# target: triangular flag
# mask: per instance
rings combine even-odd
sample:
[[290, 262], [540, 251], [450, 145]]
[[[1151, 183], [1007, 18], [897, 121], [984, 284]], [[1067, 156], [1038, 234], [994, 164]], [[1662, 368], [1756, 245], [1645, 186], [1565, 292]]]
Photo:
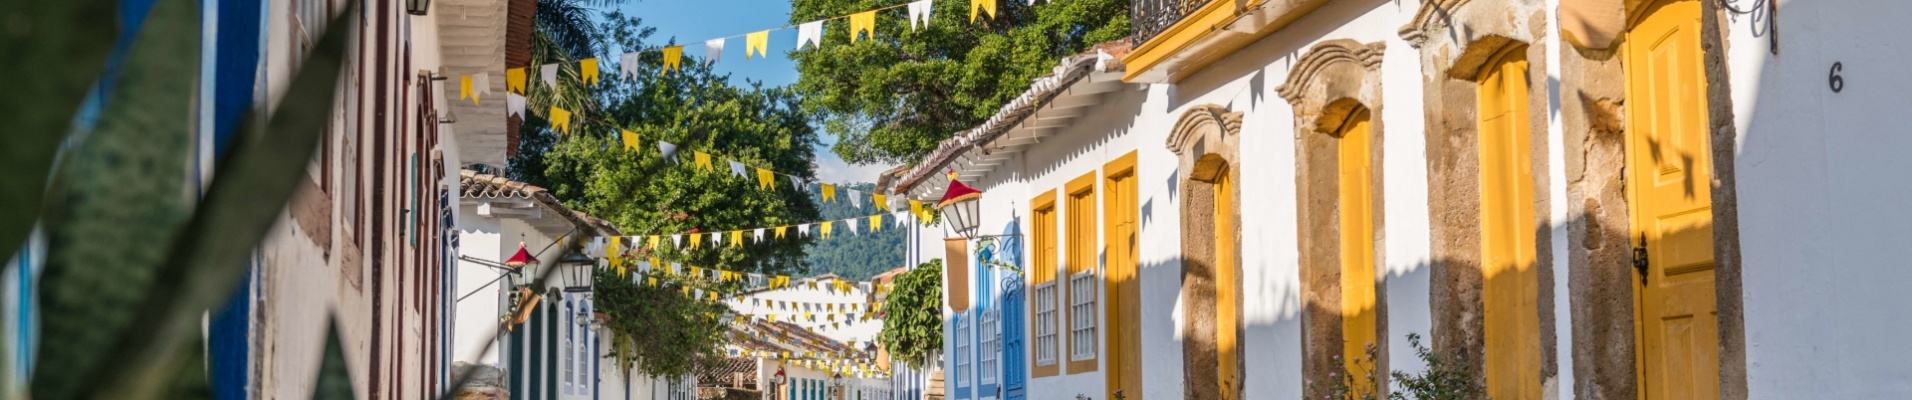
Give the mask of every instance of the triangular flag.
[[671, 235], [673, 246], [673, 248], [682, 248], [682, 241], [683, 235]]
[[856, 42], [860, 34], [866, 33], [872, 39], [874, 39], [874, 19], [876, 11], [872, 10], [849, 15], [850, 27], [850, 36], [852, 43]]
[[861, 209], [861, 201], [862, 197], [855, 195], [856, 190], [846, 189], [846, 191], [853, 192], [847, 197], [849, 197], [854, 207]]
[[507, 70], [507, 91], [511, 93], [525, 94], [527, 83], [526, 69], [521, 67], [519, 68], [511, 68]]
[[473, 87], [473, 98], [474, 102], [478, 101], [480, 95], [487, 95], [492, 94], [489, 78], [489, 73], [481, 73], [471, 76]]
[[704, 153], [700, 151], [693, 151], [694, 168], [705, 170], [714, 170], [714, 167], [712, 166], [711, 157], [708, 153]]
[[972, 23], [975, 21], [979, 10], [987, 13], [991, 18], [995, 18], [996, 14], [996, 6], [997, 0], [970, 0], [971, 10], [971, 14], [970, 19]]
[[552, 127], [557, 129], [562, 133], [568, 133], [570, 122], [570, 112], [556, 106], [552, 106], [549, 116], [549, 120]]
[[647, 280], [648, 286], [652, 287], [656, 287], [658, 285], [658, 281], [656, 277], [648, 277]]
[[541, 76], [541, 81], [549, 88], [556, 88], [559, 64], [552, 63], [542, 65], [540, 70]]
[[903, 227], [907, 222], [906, 216], [905, 212], [899, 211], [891, 214], [891, 218], [894, 222], [897, 227]]
[[579, 61], [580, 74], [583, 81], [588, 85], [593, 85], [597, 84], [599, 79], [598, 62], [598, 58], [589, 58]]
[[799, 224], [798, 227], [798, 232], [799, 236], [803, 236], [808, 234], [810, 224]]
[[640, 139], [637, 133], [627, 130], [621, 130], [621, 137], [624, 148], [633, 151], [641, 151], [640, 143]]
[[628, 80], [636, 77], [640, 63], [639, 55], [642, 53], [634, 52], [622, 54], [620, 60], [620, 69], [622, 78]]
[[683, 46], [669, 46], [662, 49], [664, 68], [660, 73], [668, 72], [680, 69]]
[[742, 242], [742, 231], [731, 231], [730, 234], [731, 247], [737, 247], [741, 246]]
[[747, 43], [746, 56], [748, 60], [754, 54], [767, 58], [767, 45], [769, 30], [766, 30], [748, 34], [746, 37]]
[[774, 228], [774, 238], [780, 239], [784, 238], [785, 234], [787, 230], [788, 226], [779, 226]]
[[700, 248], [702, 240], [702, 233], [690, 233], [690, 248], [697, 249], [695, 248]]
[[910, 205], [912, 214], [916, 216], [920, 219], [924, 216], [923, 204], [920, 200], [909, 200]]
[[668, 142], [660, 141], [658, 145], [663, 158], [668, 162], [676, 162], [675, 153], [677, 150], [677, 145]]
[[835, 197], [835, 187], [831, 184], [820, 184], [819, 187], [821, 188], [822, 198], [825, 203], [834, 201]]
[[653, 236], [648, 236], [648, 240], [649, 248], [653, 249], [657, 248], [660, 242], [660, 237], [655, 235], [651, 235]]
[[721, 233], [714, 232], [710, 234], [712, 241], [713, 246], [717, 246], [721, 245], [722, 241], [723, 234]]
[[801, 50], [807, 44], [814, 44], [819, 47], [821, 46], [823, 20], [819, 20], [801, 24], [798, 28], [799, 29], [797, 45], [797, 49]]
[[843, 220], [853, 235], [858, 234], [859, 228], [859, 219], [853, 218]]
[[775, 174], [769, 170], [761, 168], [756, 168], [757, 174], [759, 181], [759, 185], [760, 189], [768, 190], [771, 189], [775, 181]]
[[758, 228], [754, 230], [754, 241], [761, 243], [763, 239], [765, 228]]
[[820, 237], [825, 239], [829, 238], [834, 224], [833, 221], [825, 221], [820, 223]]
[[876, 193], [872, 193], [873, 198], [873, 202], [877, 210], [884, 211], [888, 211], [890, 208], [885, 195]]
[[[462, 99], [472, 98], [473, 94], [473, 83], [472, 76], [468, 75], [461, 75], [460, 80], [460, 95], [459, 99], [464, 100]], [[477, 104], [477, 99], [473, 98], [474, 104]]]
[[806, 191], [806, 186], [803, 181], [802, 178], [794, 175], [787, 176], [791, 182], [794, 189], [798, 191]]
[[726, 160], [729, 166], [733, 176], [739, 177], [743, 177], [746, 173], [746, 169], [743, 163], [733, 160]]
[[606, 257], [614, 261], [618, 259], [620, 244], [622, 237], [609, 237], [609, 244], [605, 247]]
[[882, 227], [882, 214], [878, 214], [869, 216], [871, 232], [876, 232], [881, 231]]
[[518, 93], [507, 93], [508, 116], [517, 116], [521, 118], [524, 116], [526, 107], [526, 97]]
[[705, 41], [706, 53], [704, 62], [707, 66], [718, 62], [721, 58], [725, 43], [726, 38], [718, 38]]
[[911, 23], [912, 30], [918, 29], [919, 24], [925, 28], [927, 27], [932, 6], [931, 0], [922, 0], [913, 2], [908, 5], [908, 13]]

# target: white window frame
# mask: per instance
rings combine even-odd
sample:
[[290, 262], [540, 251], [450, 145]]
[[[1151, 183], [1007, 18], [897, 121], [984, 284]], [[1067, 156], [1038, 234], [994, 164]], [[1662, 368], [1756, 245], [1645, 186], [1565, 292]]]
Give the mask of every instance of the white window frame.
[[1095, 360], [1097, 353], [1097, 313], [1096, 306], [1098, 298], [1096, 279], [1093, 270], [1085, 270], [1069, 277], [1070, 295], [1070, 309], [1071, 323], [1070, 327], [1071, 361]]
[[562, 343], [562, 351], [558, 353], [559, 362], [563, 367], [561, 382], [566, 394], [574, 394], [573, 385], [575, 370], [574, 338], [576, 334], [575, 323], [574, 304], [566, 300], [564, 310], [564, 323], [560, 323], [565, 334]]
[[965, 318], [958, 318], [956, 325], [956, 371], [958, 387], [969, 387], [971, 379], [970, 360], [972, 356], [971, 337], [969, 333], [969, 326], [974, 323]]
[[586, 394], [594, 380], [590, 375], [589, 362], [593, 360], [595, 356], [592, 351], [594, 341], [593, 334], [589, 327], [594, 314], [590, 300], [586, 299], [580, 303], [581, 314], [587, 318], [582, 325], [574, 324], [572, 328], [578, 330], [579, 341], [574, 348], [576, 371], [574, 385], [579, 394]]
[[997, 377], [1000, 373], [1000, 319], [999, 310], [993, 309], [984, 312], [980, 322], [981, 338], [979, 368], [979, 382], [984, 385], [992, 385], [997, 383]]
[[1034, 341], [1036, 352], [1036, 365], [1055, 365], [1059, 363], [1058, 351], [1059, 343], [1059, 337], [1057, 329], [1057, 283], [1051, 280], [1034, 286], [1031, 296], [1036, 305], [1035, 320], [1036, 335]]

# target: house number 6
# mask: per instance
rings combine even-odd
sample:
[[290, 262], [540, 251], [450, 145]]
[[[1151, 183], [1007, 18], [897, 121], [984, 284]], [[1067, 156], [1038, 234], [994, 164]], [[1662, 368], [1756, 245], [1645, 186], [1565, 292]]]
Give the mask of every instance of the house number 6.
[[1831, 67], [1828, 78], [1829, 87], [1834, 93], [1838, 93], [1842, 91], [1844, 86], [1844, 82], [1841, 74], [1843, 67], [1842, 62], [1835, 62]]

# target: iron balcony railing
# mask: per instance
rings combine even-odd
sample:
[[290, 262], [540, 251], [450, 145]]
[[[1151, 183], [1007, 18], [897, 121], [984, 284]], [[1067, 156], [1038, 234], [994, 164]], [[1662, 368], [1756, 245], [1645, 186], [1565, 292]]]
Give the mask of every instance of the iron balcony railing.
[[1220, 0], [1131, 0], [1132, 45], [1138, 48], [1190, 14], [1210, 2]]

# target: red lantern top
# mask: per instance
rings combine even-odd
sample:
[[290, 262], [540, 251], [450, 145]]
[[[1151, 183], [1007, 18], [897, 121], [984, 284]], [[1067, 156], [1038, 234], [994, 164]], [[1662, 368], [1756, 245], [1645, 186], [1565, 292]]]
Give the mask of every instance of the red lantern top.
[[520, 242], [520, 247], [514, 255], [504, 262], [506, 266], [517, 268], [529, 264], [535, 265], [540, 262], [526, 250], [525, 242]]
[[980, 198], [981, 192], [978, 190], [960, 182], [955, 179], [958, 175], [952, 169], [949, 173], [950, 182], [943, 196], [935, 208], [941, 209], [953, 203], [968, 200]]

